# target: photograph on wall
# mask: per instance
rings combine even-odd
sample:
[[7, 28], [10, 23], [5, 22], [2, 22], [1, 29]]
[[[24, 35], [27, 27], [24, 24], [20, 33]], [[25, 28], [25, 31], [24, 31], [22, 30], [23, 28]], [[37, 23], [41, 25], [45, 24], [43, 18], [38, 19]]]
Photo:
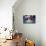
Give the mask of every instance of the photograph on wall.
[[29, 23], [34, 24], [36, 21], [36, 16], [34, 15], [24, 15], [23, 18], [23, 23], [25, 24], [29, 24], [27, 23], [31, 24]]

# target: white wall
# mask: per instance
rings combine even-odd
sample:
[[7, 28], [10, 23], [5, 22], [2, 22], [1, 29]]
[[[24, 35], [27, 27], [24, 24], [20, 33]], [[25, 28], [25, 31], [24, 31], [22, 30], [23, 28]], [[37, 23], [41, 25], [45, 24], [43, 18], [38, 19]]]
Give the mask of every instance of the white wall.
[[[36, 46], [41, 46], [40, 43], [41, 45], [40, 41], [41, 43], [41, 0], [24, 0], [18, 4], [16, 2], [16, 4], [13, 6], [13, 10], [15, 18], [14, 17], [15, 21], [15, 28], [19, 31], [17, 32], [22, 32], [23, 33], [25, 38], [28, 37], [26, 38], [31, 39], [35, 41], [36, 42]], [[36, 23], [34, 24], [23, 24], [23, 16], [25, 15], [36, 15]], [[16, 5], [17, 4], [17, 8]], [[19, 2], [19, 1], [18, 0], [18, 2]]]
[[41, 11], [41, 26], [42, 30], [41, 28], [41, 34], [42, 42], [42, 46], [46, 46], [46, 0], [42, 0], [41, 4], [42, 2], [41, 8], [42, 6]]
[[[27, 3], [28, 1], [26, 0], [26, 1], [24, 1], [24, 5], [22, 1], [21, 3], [18, 1], [19, 3], [15, 3], [15, 5], [13, 6], [13, 11], [15, 16], [15, 23], [16, 24], [15, 27], [17, 28], [17, 30], [24, 33], [24, 37], [25, 35], [27, 36], [26, 34], [30, 34], [31, 35], [31, 38], [34, 38], [36, 41], [39, 40], [41, 38], [41, 43], [42, 43], [42, 46], [46, 46], [46, 0], [41, 0], [41, 2], [40, 2], [40, 0], [38, 2], [36, 0], [37, 4], [35, 5], [33, 2], [35, 2], [35, 0], [33, 2], [32, 1], [31, 2]], [[25, 15], [25, 14], [36, 14], [36, 24], [27, 24], [25, 25], [25, 24], [23, 24], [23, 19], [22, 19], [24, 14]], [[36, 6], [36, 8], [31, 8]], [[35, 11], [32, 10], [32, 9], [35, 9]], [[37, 35], [38, 32], [40, 33]], [[41, 3], [41, 6], [40, 6], [40, 3]], [[39, 10], [42, 10], [39, 12]], [[40, 14], [40, 12], [42, 13]], [[38, 22], [38, 20], [40, 21]], [[42, 26], [40, 27], [40, 25]], [[42, 36], [40, 37], [40, 35]], [[33, 6], [32, 3], [33, 3]], [[37, 8], [38, 8], [38, 11]], [[26, 2], [26, 3], [25, 2]], [[21, 4], [21, 5], [20, 5]], [[30, 6], [31, 5], [31, 6]], [[31, 10], [31, 11], [30, 10]], [[39, 37], [39, 38], [38, 38]]]
[[15, 0], [0, 0], [0, 27], [6, 27], [10, 29], [12, 28], [12, 8], [13, 4], [17, 1]]

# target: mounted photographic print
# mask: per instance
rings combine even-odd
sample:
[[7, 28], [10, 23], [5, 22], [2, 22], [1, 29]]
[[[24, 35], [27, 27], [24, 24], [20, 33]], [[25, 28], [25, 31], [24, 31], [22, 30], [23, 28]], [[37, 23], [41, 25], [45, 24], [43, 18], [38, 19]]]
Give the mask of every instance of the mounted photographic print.
[[34, 24], [36, 21], [36, 16], [34, 15], [24, 15], [23, 18], [23, 23], [25, 24], [29, 24], [27, 23], [31, 24], [29, 23]]

